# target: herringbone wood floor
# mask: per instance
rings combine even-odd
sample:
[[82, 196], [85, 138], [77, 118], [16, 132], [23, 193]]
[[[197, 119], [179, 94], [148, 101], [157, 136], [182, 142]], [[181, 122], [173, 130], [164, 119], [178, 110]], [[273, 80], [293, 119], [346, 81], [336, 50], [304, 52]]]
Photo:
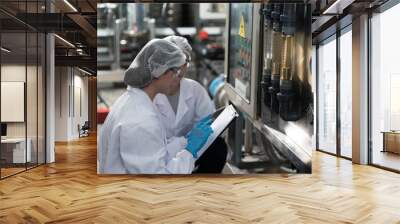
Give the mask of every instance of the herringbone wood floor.
[[375, 223], [400, 223], [400, 175], [368, 166], [352, 165], [350, 161], [336, 158], [316, 151], [313, 157], [313, 175], [303, 175], [219, 176], [172, 177], [148, 176], [97, 176], [96, 171], [96, 137], [91, 137], [67, 144], [57, 144], [56, 153], [56, 163], [40, 167], [7, 179], [0, 181], [0, 223], [177, 223]]

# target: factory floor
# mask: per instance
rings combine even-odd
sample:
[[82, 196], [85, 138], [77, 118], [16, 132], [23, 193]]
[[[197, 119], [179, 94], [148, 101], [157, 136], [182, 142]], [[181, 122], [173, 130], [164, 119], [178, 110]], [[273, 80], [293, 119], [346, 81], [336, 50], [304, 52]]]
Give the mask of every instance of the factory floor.
[[40, 223], [44, 222], [65, 223], [226, 223], [352, 223], [400, 223], [400, 175], [370, 166], [353, 165], [350, 161], [338, 158], [319, 152], [313, 153], [313, 175], [283, 175], [195, 176], [186, 177], [178, 176], [129, 176], [125, 175], [101, 176], [96, 175], [96, 135], [73, 142], [56, 144], [56, 163], [42, 166], [0, 181], [0, 223]]

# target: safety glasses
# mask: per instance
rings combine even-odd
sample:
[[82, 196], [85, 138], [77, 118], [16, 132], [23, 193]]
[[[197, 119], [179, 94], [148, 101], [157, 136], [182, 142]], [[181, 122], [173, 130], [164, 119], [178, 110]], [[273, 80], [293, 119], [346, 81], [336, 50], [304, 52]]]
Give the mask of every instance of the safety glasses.
[[[180, 67], [178, 68], [177, 67], [169, 69], [174, 72], [174, 77], [177, 78], [181, 78], [179, 79], [183, 78], [184, 74], [185, 75], [182, 71], [184, 67]], [[186, 62], [184, 65], [186, 68], [186, 70], [189, 66], [189, 62]]]

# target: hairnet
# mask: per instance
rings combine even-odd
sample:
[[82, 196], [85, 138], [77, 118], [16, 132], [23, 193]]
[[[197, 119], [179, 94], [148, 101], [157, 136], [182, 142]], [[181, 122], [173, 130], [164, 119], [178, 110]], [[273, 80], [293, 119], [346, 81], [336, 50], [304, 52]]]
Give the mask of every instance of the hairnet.
[[129, 85], [133, 87], [141, 88], [147, 86], [151, 82], [154, 77], [157, 78], [164, 74], [168, 69], [182, 66], [185, 62], [185, 56], [179, 48], [174, 44], [165, 40], [161, 39], [153, 39], [146, 44], [137, 55], [129, 67], [125, 72], [124, 80], [125, 84]]
[[186, 56], [189, 61], [191, 60], [191, 56], [192, 48], [188, 42], [189, 41], [185, 38], [180, 36], [171, 35], [173, 36], [171, 36], [166, 37], [163, 39], [171, 42], [177, 45], [183, 52]]

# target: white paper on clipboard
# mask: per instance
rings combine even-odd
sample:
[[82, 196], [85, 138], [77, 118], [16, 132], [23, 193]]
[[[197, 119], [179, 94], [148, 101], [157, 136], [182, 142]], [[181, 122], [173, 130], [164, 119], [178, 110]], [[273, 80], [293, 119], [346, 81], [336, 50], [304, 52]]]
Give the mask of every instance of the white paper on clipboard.
[[230, 105], [226, 107], [225, 108], [213, 122], [212, 121], [211, 127], [213, 131], [213, 132], [209, 137], [205, 145], [199, 150], [197, 154], [197, 158], [199, 158], [214, 141], [225, 129], [231, 122], [234, 118], [238, 116], [237, 112], [232, 105]]

